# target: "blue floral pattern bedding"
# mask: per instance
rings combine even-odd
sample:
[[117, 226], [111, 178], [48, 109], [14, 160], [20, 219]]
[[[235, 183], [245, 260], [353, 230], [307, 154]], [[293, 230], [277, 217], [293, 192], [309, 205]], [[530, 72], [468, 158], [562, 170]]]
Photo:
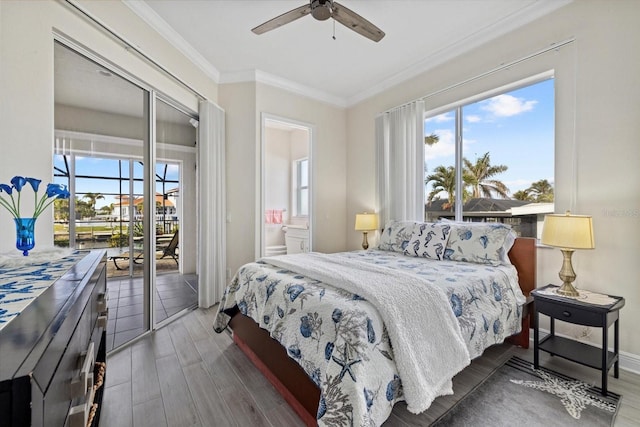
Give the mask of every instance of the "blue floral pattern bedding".
[[[402, 383], [395, 364], [392, 343], [376, 309], [362, 297], [302, 275], [270, 265], [268, 257], [241, 267], [224, 293], [213, 327], [219, 332], [226, 328], [229, 318], [223, 311], [236, 306], [244, 314], [250, 317], [286, 348], [289, 356], [300, 365], [321, 390], [317, 419], [320, 426], [370, 426], [382, 424], [389, 415], [395, 402], [403, 399]], [[387, 267], [392, 275], [394, 270], [402, 270], [424, 278], [425, 282], [442, 287], [447, 295], [472, 358], [479, 356], [484, 349], [520, 331], [521, 323], [521, 304], [525, 300], [517, 284], [517, 274], [513, 266], [494, 266], [451, 261], [439, 261], [405, 256], [396, 252], [372, 250], [334, 254], [334, 256], [353, 258]], [[407, 310], [419, 310], [421, 307], [407, 307]]]

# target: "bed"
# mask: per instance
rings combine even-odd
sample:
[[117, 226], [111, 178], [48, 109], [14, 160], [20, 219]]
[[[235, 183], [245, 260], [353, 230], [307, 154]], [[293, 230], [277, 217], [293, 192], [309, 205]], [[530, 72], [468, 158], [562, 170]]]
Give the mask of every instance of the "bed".
[[437, 396], [452, 393], [451, 378], [488, 347], [508, 338], [523, 346], [528, 345], [529, 320], [527, 298], [535, 283], [535, 239], [513, 239], [513, 231], [500, 224], [432, 223], [395, 222], [386, 225], [379, 249], [335, 254], [300, 254], [265, 258], [241, 267], [225, 291], [213, 327], [218, 333], [230, 326], [234, 340], [286, 399], [307, 425], [381, 425], [389, 415], [395, 403], [404, 399], [410, 412], [419, 413], [426, 409]]

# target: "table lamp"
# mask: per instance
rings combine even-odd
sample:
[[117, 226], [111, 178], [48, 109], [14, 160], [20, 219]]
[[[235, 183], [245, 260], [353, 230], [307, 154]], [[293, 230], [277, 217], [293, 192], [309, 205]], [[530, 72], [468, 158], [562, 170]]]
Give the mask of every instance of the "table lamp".
[[555, 292], [560, 295], [572, 297], [578, 297], [579, 293], [571, 283], [577, 278], [572, 266], [571, 258], [575, 249], [594, 249], [594, 239], [592, 223], [592, 217], [583, 215], [571, 215], [568, 210], [565, 214], [549, 214], [545, 216], [543, 227], [541, 240], [542, 244], [560, 248], [564, 258], [562, 267], [558, 275], [563, 282], [561, 287]]
[[363, 231], [363, 240], [362, 245], [363, 249], [367, 250], [369, 246], [367, 238], [368, 231], [372, 231], [378, 229], [378, 217], [376, 214], [366, 213], [358, 214], [356, 215], [355, 226], [355, 231]]

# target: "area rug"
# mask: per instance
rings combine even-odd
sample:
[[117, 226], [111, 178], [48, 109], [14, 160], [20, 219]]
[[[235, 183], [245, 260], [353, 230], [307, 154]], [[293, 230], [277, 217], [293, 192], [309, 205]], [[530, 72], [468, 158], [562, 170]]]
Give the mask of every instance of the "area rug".
[[532, 363], [514, 356], [490, 375], [490, 376], [431, 425], [436, 427], [455, 426], [516, 426], [520, 427], [531, 426], [612, 426], [619, 407], [621, 396], [610, 391], [606, 397], [601, 395], [601, 389], [591, 385], [542, 367], [534, 371]]

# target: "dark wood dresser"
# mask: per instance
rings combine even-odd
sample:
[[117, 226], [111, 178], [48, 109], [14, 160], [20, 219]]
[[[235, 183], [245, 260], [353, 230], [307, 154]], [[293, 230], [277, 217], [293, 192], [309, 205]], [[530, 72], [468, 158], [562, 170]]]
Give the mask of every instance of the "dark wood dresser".
[[97, 425], [104, 385], [98, 386], [106, 381], [106, 331], [107, 319], [106, 252], [101, 250], [81, 252], [77, 262], [42, 293], [0, 331], [0, 427], [45, 426], [66, 426]]

